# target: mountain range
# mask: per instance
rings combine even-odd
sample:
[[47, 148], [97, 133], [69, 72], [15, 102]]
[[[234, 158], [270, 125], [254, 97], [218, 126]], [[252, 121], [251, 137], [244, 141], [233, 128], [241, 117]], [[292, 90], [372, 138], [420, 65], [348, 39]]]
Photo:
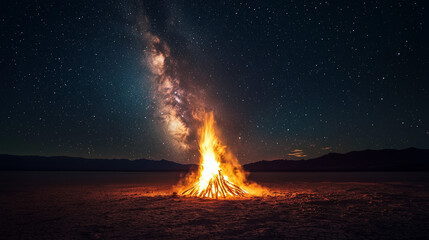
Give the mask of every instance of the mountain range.
[[[407, 148], [409, 149], [397, 150], [390, 149], [380, 150], [373, 150], [355, 151], [343, 154], [339, 153], [330, 153], [317, 158], [305, 160], [286, 160], [260, 161], [243, 165], [244, 169], [251, 172], [266, 171], [429, 171], [429, 149]], [[191, 164], [182, 164], [166, 160], [157, 160], [139, 159], [135, 160], [121, 159], [93, 159], [74, 157], [56, 156], [52, 157], [34, 156], [22, 156], [2, 154], [0, 157], [0, 170], [50, 171], [187, 171], [196, 169], [199, 165]]]
[[333, 171], [429, 171], [429, 150], [427, 149], [407, 148], [409, 149], [397, 150], [390, 149], [380, 150], [373, 150], [355, 151], [343, 154], [337, 153], [330, 153], [317, 158], [305, 160], [285, 160], [261, 161], [244, 165], [244, 169], [248, 171]]
[[37, 156], [0, 155], [0, 170], [22, 170], [33, 171], [31, 170], [40, 171], [188, 171], [197, 168], [199, 165], [191, 164], [182, 164], [166, 160], [158, 160], [139, 159], [135, 160], [121, 159], [94, 159], [74, 157], [56, 156], [51, 157]]

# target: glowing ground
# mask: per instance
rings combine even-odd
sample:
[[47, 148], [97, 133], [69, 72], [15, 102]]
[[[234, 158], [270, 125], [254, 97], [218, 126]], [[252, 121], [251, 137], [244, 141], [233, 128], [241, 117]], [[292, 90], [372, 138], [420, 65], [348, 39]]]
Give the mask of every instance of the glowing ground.
[[0, 203], [1, 207], [0, 228], [0, 238], [9, 239], [147, 239], [151, 238], [172, 239], [335, 239], [424, 239], [429, 231], [429, 181], [426, 173], [255, 173], [251, 178], [272, 189], [272, 196], [244, 198], [240, 200], [209, 200], [179, 196], [171, 194], [170, 188], [179, 178], [179, 173], [134, 173], [24, 172], [18, 173], [2, 172], [0, 178]]

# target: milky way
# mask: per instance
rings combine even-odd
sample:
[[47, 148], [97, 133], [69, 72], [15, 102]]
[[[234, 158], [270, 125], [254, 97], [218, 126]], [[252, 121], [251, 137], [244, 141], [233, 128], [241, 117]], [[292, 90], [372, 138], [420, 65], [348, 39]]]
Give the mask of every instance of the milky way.
[[179, 147], [182, 150], [186, 150], [195, 149], [196, 145], [196, 132], [202, 119], [203, 115], [207, 110], [205, 103], [200, 95], [204, 92], [196, 87], [196, 82], [186, 84], [186, 80], [180, 72], [187, 68], [181, 60], [176, 58], [172, 53], [167, 43], [158, 36], [151, 33], [149, 27], [148, 19], [143, 17], [140, 30], [145, 47], [143, 51], [144, 55], [144, 63], [151, 73], [150, 78], [154, 103], [156, 106], [156, 115], [163, 123], [168, 132], [174, 140], [174, 145]]

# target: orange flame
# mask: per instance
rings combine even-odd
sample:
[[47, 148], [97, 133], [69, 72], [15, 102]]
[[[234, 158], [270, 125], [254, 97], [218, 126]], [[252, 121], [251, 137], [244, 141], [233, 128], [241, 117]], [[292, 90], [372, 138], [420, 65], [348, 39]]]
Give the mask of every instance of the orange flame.
[[189, 182], [193, 183], [192, 187], [186, 189], [182, 194], [186, 195], [209, 198], [245, 196], [249, 194], [256, 194], [261, 192], [262, 188], [256, 184], [249, 184], [246, 180], [245, 174], [237, 159], [233, 157], [233, 155], [227, 152], [226, 146], [223, 145], [218, 138], [216, 133], [213, 113], [205, 114], [204, 126], [200, 130], [199, 150], [201, 155], [200, 162], [200, 167], [197, 175], [190, 177]]

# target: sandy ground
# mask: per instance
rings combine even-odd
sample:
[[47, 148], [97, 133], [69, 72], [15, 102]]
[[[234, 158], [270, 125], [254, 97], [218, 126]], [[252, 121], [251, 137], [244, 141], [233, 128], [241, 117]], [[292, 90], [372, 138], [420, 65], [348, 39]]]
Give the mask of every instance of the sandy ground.
[[31, 184], [12, 185], [3, 183], [0, 189], [0, 238], [5, 239], [427, 239], [429, 232], [429, 184], [415, 183], [398, 183], [379, 182], [375, 183], [351, 182], [266, 182], [261, 184], [270, 188], [272, 193], [270, 196], [241, 198], [237, 200], [210, 200], [185, 197], [171, 194], [171, 179], [159, 182], [127, 183], [120, 184], [97, 182], [90, 184], [44, 184], [35, 186]]

